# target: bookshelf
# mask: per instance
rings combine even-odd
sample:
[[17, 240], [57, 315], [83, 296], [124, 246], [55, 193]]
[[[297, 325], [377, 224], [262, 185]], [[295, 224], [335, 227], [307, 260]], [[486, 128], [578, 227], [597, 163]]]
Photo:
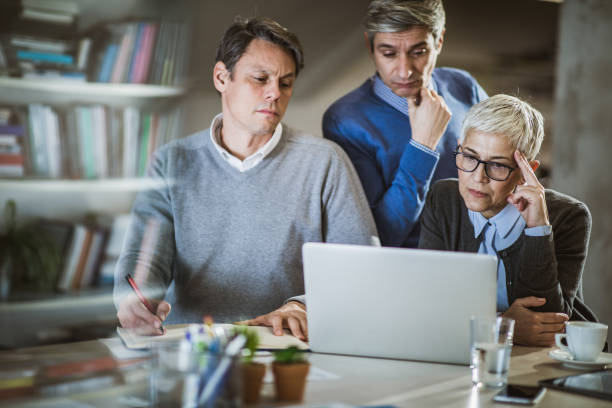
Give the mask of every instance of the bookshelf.
[[[13, 24], [5, 12], [0, 19], [5, 22], [0, 51], [4, 50], [5, 66], [0, 62], [0, 108], [11, 110], [10, 119], [1, 126], [21, 126], [21, 135], [15, 135], [19, 149], [5, 146], [4, 154], [22, 155], [22, 172], [0, 173], [0, 211], [8, 200], [15, 200], [19, 224], [43, 218], [57, 224], [66, 223], [83, 228], [85, 220], [95, 216], [109, 232], [103, 255], [87, 255], [90, 249], [82, 249], [78, 264], [89, 265], [92, 257], [100, 269], [111, 270], [121, 244], [124, 228], [115, 233], [116, 221], [129, 213], [136, 195], [141, 191], [161, 187], [160, 182], [144, 177], [144, 169], [152, 151], [161, 145], [182, 135], [180, 110], [188, 91], [186, 75], [189, 31], [182, 22], [188, 21], [185, 4], [154, 0], [112, 0], [102, 3], [91, 0], [18, 0], [24, 10], [45, 8], [46, 21], [23, 22], [24, 11], [11, 10], [21, 24]], [[70, 286], [67, 293], [29, 294], [11, 294], [8, 302], [0, 302], [0, 347], [32, 345], [68, 331], [94, 322], [110, 328], [117, 324], [108, 279], [112, 272], [104, 274], [106, 287]], [[25, 69], [15, 43], [29, 41], [30, 32], [16, 31], [25, 27], [32, 32], [39, 47], [67, 47], [65, 51], [56, 51], [56, 58], [71, 56], [74, 64], [60, 68], [58, 77], [47, 77], [48, 71], [54, 71], [59, 60]], [[63, 246], [64, 265], [59, 269], [64, 273], [68, 258], [78, 247], [74, 232], [69, 232]], [[45, 37], [40, 29], [54, 24], [65, 35]], [[89, 41], [86, 68], [79, 67], [83, 39]], [[42, 151], [47, 157], [42, 164], [54, 162], [54, 171], [41, 171], [39, 160]], [[109, 60], [107, 54], [112, 44], [124, 57]], [[109, 80], [99, 83], [104, 62], [111, 65], [107, 69]], [[4, 228], [0, 219], [0, 234]]]
[[158, 181], [140, 178], [114, 178], [116, 179], [81, 180], [0, 180], [0, 202], [4, 203], [11, 198], [17, 203], [18, 213], [22, 220], [32, 219], [38, 217], [68, 221], [76, 221], [91, 213], [108, 216], [129, 213], [136, 194], [140, 191], [162, 187]]
[[41, 103], [59, 105], [82, 103], [91, 103], [124, 106], [143, 106], [157, 101], [174, 99], [183, 96], [186, 91], [184, 87], [175, 87], [145, 84], [130, 84], [120, 83], [114, 84], [90, 82], [85, 83], [64, 81], [50, 81], [4, 77], [0, 77], [0, 104], [13, 105], [25, 105], [31, 103]]

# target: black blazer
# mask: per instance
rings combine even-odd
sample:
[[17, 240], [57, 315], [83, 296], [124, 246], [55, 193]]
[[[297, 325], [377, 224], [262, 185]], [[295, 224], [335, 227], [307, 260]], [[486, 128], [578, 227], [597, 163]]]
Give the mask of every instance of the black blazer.
[[[585, 204], [569, 196], [547, 189], [545, 195], [552, 231], [550, 236], [539, 237], [522, 234], [516, 242], [509, 247], [496, 253], [505, 264], [509, 305], [518, 298], [529, 296], [545, 297], [547, 302], [543, 305], [532, 310], [546, 312], [562, 312], [567, 314], [571, 320], [597, 321], [595, 314], [583, 303], [582, 296], [582, 274], [586, 258], [591, 226], [591, 216]], [[477, 252], [483, 238], [483, 234], [475, 238], [473, 225], [470, 220], [467, 208], [459, 192], [457, 179], [439, 180], [429, 191], [421, 218], [421, 231], [419, 248], [470, 252]]]

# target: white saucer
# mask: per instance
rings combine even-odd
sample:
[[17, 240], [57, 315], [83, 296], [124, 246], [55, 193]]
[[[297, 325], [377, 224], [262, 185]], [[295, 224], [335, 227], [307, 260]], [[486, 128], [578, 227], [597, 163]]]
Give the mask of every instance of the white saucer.
[[599, 368], [604, 368], [608, 365], [612, 366], [612, 353], [606, 353], [602, 352], [595, 361], [580, 361], [574, 360], [572, 356], [567, 352], [560, 349], [554, 349], [547, 354], [554, 359], [561, 362], [566, 366], [570, 368], [576, 369], [587, 370], [591, 370]]

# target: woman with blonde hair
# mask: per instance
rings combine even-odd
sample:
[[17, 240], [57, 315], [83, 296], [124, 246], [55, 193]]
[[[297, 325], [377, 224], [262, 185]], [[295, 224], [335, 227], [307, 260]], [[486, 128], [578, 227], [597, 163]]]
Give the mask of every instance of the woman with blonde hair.
[[591, 225], [591, 217], [586, 205], [573, 198], [542, 186], [534, 173], [540, 164], [536, 158], [544, 136], [543, 119], [541, 114], [527, 103], [509, 95], [495, 95], [473, 106], [464, 119], [460, 144], [454, 154], [455, 164], [458, 170], [458, 179], [441, 180], [430, 190], [421, 219], [420, 248], [484, 253], [498, 256], [498, 274], [497, 307], [499, 313], [516, 320], [514, 343], [527, 345], [550, 346], [554, 343], [554, 333], [563, 332], [566, 320], [597, 320], [581, 299], [581, 278], [586, 257]]

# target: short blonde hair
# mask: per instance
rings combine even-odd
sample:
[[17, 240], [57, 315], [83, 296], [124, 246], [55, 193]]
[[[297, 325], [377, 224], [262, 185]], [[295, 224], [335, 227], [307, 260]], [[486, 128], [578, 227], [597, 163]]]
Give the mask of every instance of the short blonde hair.
[[472, 130], [499, 135], [507, 138], [510, 144], [522, 152], [529, 161], [534, 160], [540, 149], [544, 134], [544, 122], [541, 113], [529, 104], [515, 97], [503, 94], [498, 94], [480, 102], [471, 108], [464, 119], [461, 134], [461, 144], [465, 138], [468, 132]]

